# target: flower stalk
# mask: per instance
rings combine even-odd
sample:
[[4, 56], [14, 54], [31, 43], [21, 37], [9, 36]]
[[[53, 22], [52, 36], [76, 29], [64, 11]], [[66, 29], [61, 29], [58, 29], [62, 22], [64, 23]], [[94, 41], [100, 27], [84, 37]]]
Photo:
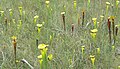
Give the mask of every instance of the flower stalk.
[[82, 14], [82, 28], [84, 25], [84, 21], [85, 15], [85, 11], [83, 9]]
[[16, 63], [16, 44], [17, 46], [16, 36], [13, 36], [12, 39], [13, 46], [14, 48], [14, 53], [15, 65]]
[[110, 45], [111, 43], [111, 22], [109, 17], [108, 20], [108, 29], [109, 35]]
[[63, 12], [61, 13], [63, 21], [63, 26], [65, 32], [66, 30], [65, 19], [65, 12]]

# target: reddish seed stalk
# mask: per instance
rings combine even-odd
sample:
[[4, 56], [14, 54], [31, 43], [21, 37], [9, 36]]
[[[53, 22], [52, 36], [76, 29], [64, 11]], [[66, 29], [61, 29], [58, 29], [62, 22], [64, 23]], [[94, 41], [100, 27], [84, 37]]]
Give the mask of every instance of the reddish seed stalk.
[[66, 15], [62, 14], [63, 22], [64, 31], [66, 31], [65, 20], [65, 16]]
[[113, 27], [115, 27], [114, 22], [114, 18], [112, 18], [112, 24], [113, 34], [114, 44], [115, 42], [115, 37], [114, 32], [115, 28]]
[[82, 15], [82, 28], [84, 24], [84, 16], [85, 14], [83, 10]]
[[116, 28], [116, 32], [115, 30], [116, 33], [115, 34], [117, 37], [118, 31], [118, 27], [114, 27]]
[[13, 40], [14, 52], [15, 62], [16, 64], [16, 39], [13, 39]]
[[80, 17], [78, 17], [78, 26], [80, 26]]
[[5, 18], [5, 20], [6, 30], [7, 32], [7, 18]]
[[108, 18], [108, 28], [109, 34], [110, 44], [111, 42], [111, 25], [110, 18]]
[[72, 34], [73, 36], [74, 28], [74, 24], [72, 24]]

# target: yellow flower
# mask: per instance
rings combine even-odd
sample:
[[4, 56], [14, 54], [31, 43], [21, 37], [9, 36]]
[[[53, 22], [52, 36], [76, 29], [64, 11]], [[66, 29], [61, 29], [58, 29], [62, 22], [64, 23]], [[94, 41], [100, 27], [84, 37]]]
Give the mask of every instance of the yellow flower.
[[112, 50], [116, 49], [115, 48], [115, 46], [112, 46]]
[[96, 18], [92, 18], [93, 21], [96, 21], [98, 19]]
[[42, 59], [42, 55], [40, 55], [36, 58]]
[[100, 54], [100, 48], [97, 48], [97, 53]]
[[102, 18], [105, 16], [101, 15], [99, 16]]
[[110, 5], [110, 3], [108, 2], [106, 2], [106, 5]]
[[94, 24], [94, 28], [97, 28], [97, 26], [96, 22], [97, 18], [92, 18]]
[[81, 46], [82, 50], [82, 56], [84, 53], [85, 46]]
[[38, 24], [35, 26], [39, 27], [42, 27], [42, 24]]
[[19, 8], [18, 6], [19, 10], [23, 10], [22, 9], [21, 5]]
[[116, 1], [116, 6], [118, 6], [119, 2], [120, 1]]
[[48, 45], [43, 44], [39, 44], [38, 47], [38, 49], [43, 50], [41, 49], [45, 49]]
[[99, 31], [96, 29], [91, 30], [92, 33], [95, 33]]
[[9, 9], [9, 12], [13, 10], [11, 9]]
[[94, 55], [90, 55], [91, 60], [93, 65], [95, 64], [95, 56]]
[[118, 69], [120, 69], [120, 66], [118, 66]]
[[4, 17], [4, 11], [0, 11], [2, 17], [3, 15]]
[[76, 1], [74, 1], [74, 7], [76, 10]]
[[53, 55], [51, 54], [49, 55], [48, 56], [48, 60], [51, 61], [53, 57]]
[[12, 39], [15, 40], [18, 38], [16, 36], [12, 36]]
[[45, 1], [46, 4], [49, 4], [51, 2], [49, 1]]
[[61, 12], [62, 15], [66, 13], [65, 12]]
[[33, 17], [35, 18], [33, 19], [38, 19], [40, 17], [37, 15]]

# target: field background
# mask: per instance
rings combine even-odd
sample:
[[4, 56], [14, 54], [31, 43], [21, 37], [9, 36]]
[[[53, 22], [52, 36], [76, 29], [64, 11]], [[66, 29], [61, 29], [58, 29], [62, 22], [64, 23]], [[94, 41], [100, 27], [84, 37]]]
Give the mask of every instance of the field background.
[[[120, 22], [120, 4], [117, 9], [115, 5], [116, 4], [116, 0], [91, 0], [90, 7], [88, 7], [88, 3], [87, 0], [76, 0], [77, 5], [75, 10], [73, 0], [50, 0], [49, 7], [49, 8], [46, 7], [45, 0], [0, 0], [0, 11], [4, 11], [4, 17], [0, 16], [0, 69], [30, 69], [30, 68], [27, 64], [20, 62], [18, 62], [16, 67], [14, 60], [14, 52], [12, 41], [12, 36], [16, 36], [17, 38], [17, 60], [26, 59], [34, 68], [35, 69], [40, 69], [39, 59], [36, 57], [41, 54], [40, 53], [36, 45], [36, 41], [37, 37], [38, 39], [39, 44], [44, 43], [49, 45], [48, 50], [48, 54], [52, 54], [53, 55], [53, 59], [52, 60], [48, 62], [48, 68], [51, 69], [94, 69], [92, 68], [99, 69], [117, 69], [120, 64], [120, 39], [119, 35], [120, 33], [118, 30], [118, 36], [116, 36], [115, 50], [112, 50], [112, 45], [110, 45], [109, 40], [107, 21], [108, 16], [115, 16], [115, 25], [119, 25]], [[96, 37], [96, 41], [93, 41], [91, 36], [90, 34], [90, 30], [94, 29], [93, 27], [93, 23], [92, 18], [97, 18], [97, 22], [100, 22], [100, 26], [97, 28], [98, 30]], [[61, 13], [61, 12], [65, 11], [66, 31], [64, 31]], [[37, 24], [40, 24], [44, 22], [44, 24], [41, 28], [41, 30], [40, 34], [36, 33], [37, 29], [36, 25]], [[95, 55], [95, 67], [93, 67], [90, 59], [90, 55]], [[84, 27], [81, 26], [82, 20], [82, 11], [86, 12], [85, 13], [85, 18]], [[108, 15], [106, 15], [106, 1], [110, 2], [111, 3], [109, 8]], [[21, 6], [22, 8], [23, 14], [20, 18], [19, 8], [17, 8]], [[35, 23], [33, 22], [34, 18], [37, 14], [39, 17], [36, 24]], [[85, 46], [84, 57], [84, 59], [81, 50], [81, 46]], [[72, 36], [71, 33], [71, 27], [73, 23], [75, 27], [73, 34]], [[12, 9], [13, 13], [13, 14], [12, 18], [9, 14], [9, 9]], [[96, 48], [100, 48], [100, 53], [99, 56], [96, 52]], [[104, 17], [103, 21], [101, 21], [100, 15], [103, 15]], [[78, 25], [78, 19], [80, 16], [80, 25]], [[19, 20], [21, 20], [23, 24], [19, 24]], [[7, 24], [5, 23], [5, 19], [7, 19]], [[111, 5], [111, 4], [114, 4], [113, 9]], [[13, 23], [13, 19], [15, 19], [15, 23]], [[50, 40], [50, 36], [52, 37]], [[21, 25], [20, 27], [18, 26]]]

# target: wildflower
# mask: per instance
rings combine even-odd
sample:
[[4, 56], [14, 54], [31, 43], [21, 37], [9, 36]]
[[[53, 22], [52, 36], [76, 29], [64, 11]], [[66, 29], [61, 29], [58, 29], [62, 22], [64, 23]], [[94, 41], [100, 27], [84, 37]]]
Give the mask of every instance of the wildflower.
[[84, 54], [85, 46], [81, 46], [82, 50], [82, 56]]
[[110, 5], [110, 3], [108, 2], [106, 2], [106, 5]]
[[44, 26], [41, 24], [37, 24], [36, 26], [40, 28], [40, 27]]
[[106, 2], [106, 17], [108, 15], [108, 11], [110, 3], [108, 2]]
[[100, 54], [100, 48], [97, 48], [97, 53]]
[[96, 29], [91, 30], [92, 33], [95, 33], [99, 31]]
[[61, 12], [61, 15], [65, 14], [65, 12]]
[[96, 29], [91, 30], [91, 33], [90, 33], [93, 39], [97, 38], [96, 37], [96, 34], [98, 30]]
[[97, 18], [92, 18], [94, 24], [94, 28], [97, 28], [97, 21], [96, 23]]
[[37, 15], [35, 16], [34, 17], [34, 23], [36, 23], [38, 18], [40, 17]]
[[9, 9], [9, 13], [11, 17], [13, 14], [12, 9]]
[[15, 40], [18, 38], [16, 36], [12, 36], [12, 39]]
[[4, 11], [0, 11], [2, 17], [3, 15], [4, 17]]
[[40, 55], [36, 58], [42, 59], [42, 55]]
[[119, 2], [120, 1], [116, 0], [116, 7], [118, 7], [119, 3]]
[[113, 44], [112, 48], [113, 52], [115, 50], [115, 46]]
[[40, 17], [37, 15], [33, 17], [35, 18], [33, 19], [38, 19]]
[[53, 55], [51, 54], [48, 55], [48, 60], [51, 61], [53, 57]]
[[94, 67], [95, 63], [95, 56], [94, 55], [90, 55], [91, 61]]
[[43, 50], [41, 49], [45, 49], [48, 45], [43, 44], [39, 44], [38, 47], [38, 49]]
[[22, 17], [22, 7], [21, 6], [17, 8], [19, 8], [20, 17], [21, 15]]
[[77, 4], [75, 0], [74, 0], [74, 7], [76, 10], [76, 6]]
[[118, 69], [120, 69], [120, 66], [118, 66]]
[[103, 15], [100, 15], [101, 21], [101, 23], [104, 17]]
[[49, 5], [50, 1], [45, 1], [47, 7], [49, 7]]

